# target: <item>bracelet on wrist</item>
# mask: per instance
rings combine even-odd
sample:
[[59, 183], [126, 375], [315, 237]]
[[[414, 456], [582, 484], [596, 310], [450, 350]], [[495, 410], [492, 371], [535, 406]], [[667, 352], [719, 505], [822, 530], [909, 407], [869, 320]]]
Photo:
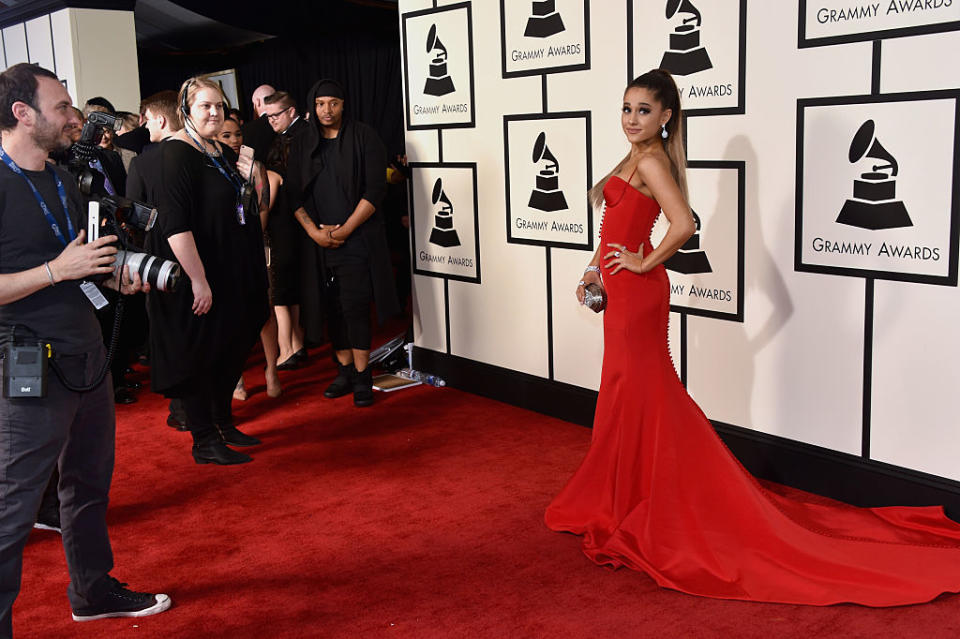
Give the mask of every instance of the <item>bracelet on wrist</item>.
[[52, 271], [49, 265], [49, 262], [45, 261], [44, 264], [51, 286], [55, 286], [56, 282], [53, 275]]
[[584, 273], [589, 272], [594, 272], [601, 275], [601, 271], [599, 267], [597, 266], [589, 265], [591, 266], [587, 266], [584, 270]]

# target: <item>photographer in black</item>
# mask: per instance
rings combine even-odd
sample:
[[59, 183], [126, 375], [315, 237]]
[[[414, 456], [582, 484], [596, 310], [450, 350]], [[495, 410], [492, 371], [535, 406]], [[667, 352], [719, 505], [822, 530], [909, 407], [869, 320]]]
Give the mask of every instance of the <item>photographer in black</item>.
[[[0, 405], [0, 624], [0, 637], [12, 637], [11, 609], [20, 587], [23, 548], [34, 521], [44, 488], [56, 464], [60, 472], [59, 488], [63, 542], [71, 580], [68, 593], [75, 621], [120, 616], [143, 616], [161, 612], [171, 606], [168, 595], [132, 592], [108, 574], [114, 565], [105, 519], [114, 460], [115, 415], [109, 374], [104, 374], [105, 350], [93, 305], [102, 299], [96, 286], [85, 280], [114, 273], [114, 235], [86, 244], [81, 195], [68, 173], [47, 163], [48, 153], [68, 147], [70, 128], [77, 124], [68, 94], [53, 72], [27, 63], [12, 66], [0, 75], [0, 130], [3, 134], [0, 161], [0, 336], [4, 352], [11, 353], [21, 340], [31, 340], [53, 356], [44, 396], [7, 397], [20, 391], [30, 393], [30, 387], [9, 384], [6, 373]], [[142, 290], [140, 279], [124, 268], [119, 278], [112, 276], [103, 283], [127, 294]], [[11, 361], [3, 359], [2, 368], [12, 367]]]

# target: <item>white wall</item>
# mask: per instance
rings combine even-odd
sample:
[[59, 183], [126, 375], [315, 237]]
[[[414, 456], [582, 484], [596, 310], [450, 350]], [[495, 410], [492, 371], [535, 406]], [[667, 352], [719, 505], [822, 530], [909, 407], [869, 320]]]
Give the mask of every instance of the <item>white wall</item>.
[[75, 104], [81, 106], [91, 97], [104, 96], [119, 110], [138, 112], [140, 96], [134, 15], [132, 11], [124, 11], [68, 8], [2, 29], [4, 58], [3, 69], [23, 61], [34, 63], [55, 72], [65, 84]]
[[[806, 271], [796, 268], [798, 99], [871, 95], [875, 45], [869, 40], [799, 47], [797, 3], [751, 2], [746, 5], [745, 79], [743, 113], [688, 117], [688, 157], [692, 160], [723, 160], [744, 162], [743, 320], [688, 315], [686, 336], [681, 336], [672, 313], [671, 341], [675, 355], [686, 338], [689, 391], [711, 419], [851, 454], [862, 454], [865, 352], [872, 352], [870, 458], [960, 481], [960, 444], [952, 394], [960, 384], [960, 336], [954, 327], [960, 304], [955, 282], [923, 283], [875, 278], [873, 305], [866, 306], [867, 276]], [[590, 251], [508, 243], [505, 221], [504, 116], [543, 111], [543, 76], [502, 77], [500, 1], [476, 0], [471, 7], [475, 123], [463, 128], [407, 130], [407, 153], [413, 162], [441, 162], [452, 162], [477, 163], [481, 283], [451, 280], [446, 301], [442, 278], [414, 275], [416, 344], [421, 347], [547, 378], [553, 341], [553, 380], [596, 389], [602, 354], [601, 318], [576, 304], [573, 293]], [[590, 69], [546, 74], [547, 110], [591, 112], [593, 179], [601, 178], [627, 150], [619, 125], [619, 104], [629, 69], [627, 1], [589, 1]], [[950, 62], [960, 48], [960, 33], [953, 31], [883, 39], [880, 45], [879, 103], [885, 94], [960, 88], [960, 68]], [[959, 225], [958, 213], [941, 204], [954, 186], [949, 181], [912, 195], [906, 203], [918, 233], [927, 218], [940, 217]], [[954, 127], [904, 116], [901, 130], [878, 130], [877, 139], [956, 142]], [[899, 192], [905, 198], [927, 163], [951, 162], [951, 158], [918, 157], [898, 142]], [[634, 51], [667, 39], [659, 25], [632, 24]], [[738, 0], [694, 0], [703, 13], [705, 40], [712, 16], [738, 9]], [[400, 0], [401, 26], [415, 24], [416, 12], [434, 8], [432, 0]], [[853, 171], [846, 158], [853, 131], [838, 129], [838, 171]], [[408, 66], [421, 65], [423, 42], [404, 43]], [[873, 238], [908, 237], [903, 230], [857, 231]], [[583, 1], [556, 0], [560, 13], [568, 16]], [[659, 59], [642, 59], [633, 65], [637, 74], [658, 65]], [[526, 12], [528, 0], [505, 0], [511, 12]], [[464, 51], [457, 41], [444, 39], [451, 60]], [[415, 216], [433, 215], [431, 202], [416, 202]], [[873, 312], [873, 339], [865, 343], [865, 315]], [[422, 99], [420, 81], [404, 88], [411, 99]], [[956, 15], [910, 17], [930, 22], [956, 20]], [[833, 27], [853, 31], [860, 23], [848, 20]], [[547, 290], [547, 250], [550, 254], [551, 296]], [[632, 5], [635, 16], [646, 9], [643, 1]], [[836, 34], [808, 29], [810, 38]], [[440, 20], [439, 38], [452, 30]], [[956, 260], [956, 244], [942, 260]], [[453, 76], [459, 95], [465, 79]], [[462, 3], [439, 1], [438, 10]], [[677, 78], [686, 87], [696, 77]], [[450, 326], [445, 323], [445, 304], [449, 306]], [[853, 172], [842, 180], [852, 188]], [[651, 0], [661, 14], [663, 2]]]

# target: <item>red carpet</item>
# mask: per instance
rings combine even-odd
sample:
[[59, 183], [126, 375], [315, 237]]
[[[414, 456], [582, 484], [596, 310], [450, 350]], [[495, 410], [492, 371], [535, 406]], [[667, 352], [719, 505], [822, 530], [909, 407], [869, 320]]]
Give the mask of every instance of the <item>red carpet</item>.
[[251, 451], [255, 462], [237, 467], [195, 466], [189, 454], [189, 435], [165, 427], [165, 401], [142, 390], [139, 403], [118, 409], [117, 463], [109, 515], [117, 566], [113, 574], [138, 590], [158, 590], [171, 594], [175, 607], [156, 617], [76, 623], [71, 620], [65, 591], [68, 580], [59, 535], [34, 530], [26, 550], [22, 592], [13, 610], [16, 637], [70, 638], [315, 637], [585, 637], [750, 637], [784, 639], [818, 637], [960, 637], [960, 597], [943, 597], [927, 605], [890, 609], [839, 606], [820, 608], [703, 599], [659, 589], [643, 574], [597, 568], [579, 552], [580, 538], [549, 532], [541, 522], [544, 509], [578, 464], [589, 443], [590, 430], [453, 390], [419, 387], [381, 395], [372, 409], [353, 409], [351, 397], [328, 401], [319, 394], [334, 374], [327, 350], [315, 350], [309, 368], [284, 374], [284, 396], [272, 401], [263, 394], [262, 363], [251, 365], [246, 377], [252, 399], [234, 406], [239, 425], [265, 442]]

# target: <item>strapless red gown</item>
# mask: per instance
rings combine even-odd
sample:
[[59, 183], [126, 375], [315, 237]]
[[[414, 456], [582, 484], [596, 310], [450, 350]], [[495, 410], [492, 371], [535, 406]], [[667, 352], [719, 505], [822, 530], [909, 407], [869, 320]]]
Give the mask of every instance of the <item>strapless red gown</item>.
[[[677, 377], [668, 348], [669, 283], [663, 265], [641, 275], [625, 271], [603, 279], [609, 297], [604, 319], [605, 346], [600, 389], [590, 449], [575, 474], [546, 510], [545, 520], [550, 529], [583, 535], [583, 552], [597, 564], [627, 567], [648, 573], [659, 585], [691, 594], [728, 599], [819, 605], [852, 602], [870, 606], [889, 606], [929, 601], [944, 592], [960, 592], [960, 525], [946, 517], [941, 507], [892, 507], [863, 509], [842, 505], [814, 504], [777, 495], [762, 487], [727, 449]], [[658, 204], [615, 176], [603, 189], [607, 205], [600, 241], [622, 243], [632, 250], [643, 241], [645, 254], [650, 251], [650, 231], [660, 211]]]

